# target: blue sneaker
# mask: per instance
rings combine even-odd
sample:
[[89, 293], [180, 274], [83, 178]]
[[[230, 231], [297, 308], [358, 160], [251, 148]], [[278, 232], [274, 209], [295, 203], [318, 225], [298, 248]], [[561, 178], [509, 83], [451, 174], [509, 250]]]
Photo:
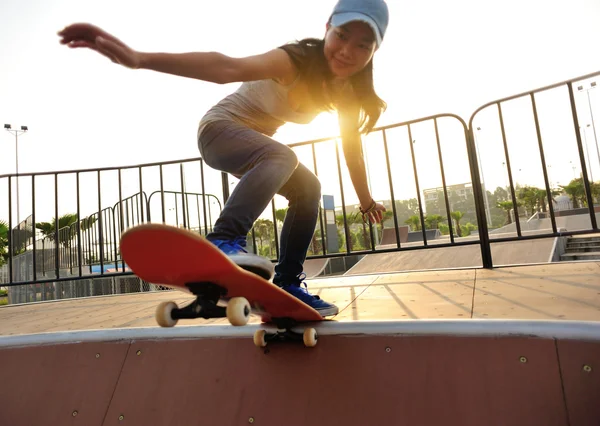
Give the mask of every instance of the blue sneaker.
[[271, 261], [261, 256], [247, 252], [246, 248], [246, 241], [244, 237], [239, 237], [233, 240], [208, 240], [216, 246], [235, 263], [242, 268], [258, 275], [267, 280], [271, 279], [274, 273], [274, 267]]
[[303, 273], [298, 276], [298, 282], [286, 284], [278, 284], [283, 290], [294, 296], [314, 309], [321, 314], [322, 317], [337, 315], [339, 311], [338, 307], [335, 305], [324, 301], [319, 296], [310, 294], [307, 289], [307, 284], [303, 281], [307, 275]]

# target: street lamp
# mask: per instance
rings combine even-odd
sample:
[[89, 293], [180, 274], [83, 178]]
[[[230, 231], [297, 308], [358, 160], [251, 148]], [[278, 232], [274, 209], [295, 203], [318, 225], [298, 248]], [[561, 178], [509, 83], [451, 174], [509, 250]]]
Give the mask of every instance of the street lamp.
[[15, 129], [13, 130], [11, 124], [4, 124], [4, 129], [10, 133], [15, 135], [15, 146], [16, 168], [16, 184], [17, 206], [17, 227], [20, 222], [19, 198], [19, 188], [18, 167], [18, 136], [28, 131], [28, 126], [21, 126], [21, 130]]
[[[587, 156], [587, 160], [589, 164], [589, 167], [590, 179], [593, 183], [594, 182], [592, 170], [591, 158], [589, 152], [589, 146], [587, 140], [587, 135], [586, 128], [591, 126], [588, 123], [585, 127], [579, 126], [580, 132], [582, 132], [584, 137], [584, 143], [586, 148]], [[585, 162], [585, 157], [584, 159]], [[584, 155], [585, 156], [585, 152]]]
[[[599, 164], [599, 168], [600, 166], [600, 151], [598, 145], [598, 140], [597, 140], [595, 124], [594, 119], [589, 92], [595, 88], [596, 88], [596, 82], [594, 81], [590, 83], [590, 88], [584, 89], [584, 87], [582, 86], [578, 86], [578, 91], [581, 92], [585, 90], [587, 94], [589, 111], [590, 114], [593, 131], [595, 143], [597, 149], [597, 153]], [[590, 163], [590, 167], [591, 169], [591, 165]]]

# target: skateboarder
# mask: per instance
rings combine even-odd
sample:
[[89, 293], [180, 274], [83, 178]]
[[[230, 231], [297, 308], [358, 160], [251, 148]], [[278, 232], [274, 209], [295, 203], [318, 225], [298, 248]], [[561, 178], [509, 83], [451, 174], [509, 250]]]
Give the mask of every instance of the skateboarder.
[[177, 54], [138, 52], [99, 28], [88, 24], [73, 24], [60, 31], [61, 42], [71, 47], [88, 47], [104, 55], [114, 62], [133, 69], [145, 69], [218, 83], [242, 82], [241, 86], [210, 109], [200, 121], [198, 131], [198, 146], [204, 161], [213, 168], [232, 174], [240, 179], [207, 238], [240, 265], [273, 269], [270, 260], [246, 252], [246, 237], [254, 222], [277, 193], [286, 197], [289, 203], [280, 238], [280, 256], [274, 270], [273, 282], [312, 307], [324, 316], [337, 315], [338, 307], [308, 292], [304, 280], [303, 265], [316, 225], [321, 194], [319, 179], [300, 162], [290, 148], [271, 138], [284, 122], [309, 123], [322, 111], [337, 111], [344, 154], [351, 179], [359, 199], [364, 221], [380, 222], [385, 207], [372, 199], [367, 183], [360, 135], [371, 131], [386, 106], [374, 91], [372, 57], [382, 43], [388, 24], [388, 9], [384, 0], [339, 0], [327, 21], [323, 39], [306, 39], [284, 45], [262, 54], [241, 58], [233, 58], [217, 52], [201, 52]]

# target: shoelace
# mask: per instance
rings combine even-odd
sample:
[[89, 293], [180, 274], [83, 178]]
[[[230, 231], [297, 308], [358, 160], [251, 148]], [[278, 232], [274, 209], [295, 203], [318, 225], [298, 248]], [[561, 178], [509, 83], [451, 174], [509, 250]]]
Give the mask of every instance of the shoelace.
[[241, 248], [244, 253], [247, 253], [247, 250], [245, 249], [246, 245], [246, 239], [242, 237], [238, 237], [230, 243], [231, 245], [235, 247], [236, 246], [240, 248]]
[[[306, 282], [304, 281], [306, 277], [306, 273], [302, 273], [297, 276], [300, 282], [298, 284], [299, 288], [308, 295], [312, 297], [317, 300], [320, 300], [320, 297], [317, 295], [313, 295], [308, 292], [308, 288]], [[302, 289], [302, 286], [304, 286], [304, 289]]]
[[243, 237], [239, 237], [231, 241], [221, 241], [219, 245], [219, 247], [223, 245], [225, 245], [237, 250], [238, 249], [244, 252], [244, 253], [248, 253], [246, 249], [245, 250], [246, 245], [246, 241]]

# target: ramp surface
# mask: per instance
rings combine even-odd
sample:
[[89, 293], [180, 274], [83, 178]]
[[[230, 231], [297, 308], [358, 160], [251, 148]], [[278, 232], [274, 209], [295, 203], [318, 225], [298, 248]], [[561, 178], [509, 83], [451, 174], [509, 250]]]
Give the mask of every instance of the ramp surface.
[[[481, 249], [477, 243], [473, 245], [436, 248], [435, 250], [425, 249], [416, 249], [404, 251], [385, 253], [367, 254], [355, 265], [344, 275], [355, 275], [378, 272], [378, 273], [453, 268], [473, 268], [482, 266]], [[529, 240], [510, 242], [500, 242], [491, 244], [492, 256], [495, 266], [506, 265], [517, 265], [539, 263], [547, 263], [553, 252], [554, 238]], [[420, 247], [423, 243], [406, 243], [401, 247]], [[444, 240], [433, 240], [428, 243], [432, 245], [449, 242]], [[386, 248], [384, 245], [377, 248]], [[387, 248], [396, 247], [394, 245]]]

